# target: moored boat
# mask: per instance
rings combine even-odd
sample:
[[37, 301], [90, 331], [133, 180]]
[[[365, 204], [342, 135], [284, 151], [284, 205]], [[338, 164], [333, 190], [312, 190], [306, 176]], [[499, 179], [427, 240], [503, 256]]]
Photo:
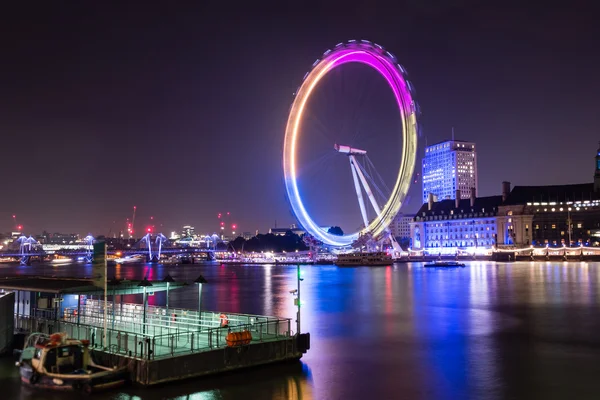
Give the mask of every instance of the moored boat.
[[127, 256], [113, 259], [115, 260], [113, 261], [118, 264], [134, 263], [138, 263], [146, 261], [145, 260], [144, 256], [140, 255], [130, 255], [132, 256]]
[[124, 385], [129, 379], [129, 373], [127, 367], [117, 368], [110, 368], [99, 365], [94, 362], [88, 341], [67, 338], [66, 333], [57, 333], [50, 335], [39, 333], [33, 333], [26, 340], [20, 359], [16, 364], [20, 369], [20, 374], [22, 382], [36, 388], [52, 390], [67, 390], [88, 393], [104, 390]]
[[449, 268], [463, 267], [467, 266], [463, 263], [456, 261], [437, 261], [433, 263], [428, 263], [423, 266], [426, 267], [430, 267]]
[[353, 253], [339, 254], [337, 260], [335, 264], [339, 266], [384, 266], [393, 264], [393, 260], [392, 256], [387, 253], [383, 252], [372, 252], [368, 253]]
[[54, 258], [51, 261], [52, 264], [65, 264], [73, 262], [73, 259], [68, 257], [58, 256]]

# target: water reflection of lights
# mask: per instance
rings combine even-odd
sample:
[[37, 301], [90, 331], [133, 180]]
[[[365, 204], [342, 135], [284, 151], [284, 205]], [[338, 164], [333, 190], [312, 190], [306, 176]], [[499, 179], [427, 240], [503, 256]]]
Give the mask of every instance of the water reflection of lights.
[[272, 289], [272, 265], [268, 264], [263, 267], [265, 273], [264, 276], [264, 281], [263, 302], [263, 306], [266, 315], [273, 315], [273, 302], [271, 297], [273, 296]]
[[[185, 381], [175, 384], [164, 386], [153, 390], [158, 392], [156, 398], [176, 400], [208, 400], [241, 398], [252, 399], [257, 398], [275, 400], [310, 400], [314, 399], [312, 373], [306, 364], [299, 362], [293, 364], [265, 367], [261, 370], [248, 370], [238, 373], [234, 372], [230, 375], [209, 377], [193, 381]], [[133, 389], [112, 396], [116, 400], [140, 400], [147, 397], [147, 389]]]
[[392, 314], [392, 306], [393, 302], [392, 295], [392, 267], [387, 266], [385, 272], [385, 314]]

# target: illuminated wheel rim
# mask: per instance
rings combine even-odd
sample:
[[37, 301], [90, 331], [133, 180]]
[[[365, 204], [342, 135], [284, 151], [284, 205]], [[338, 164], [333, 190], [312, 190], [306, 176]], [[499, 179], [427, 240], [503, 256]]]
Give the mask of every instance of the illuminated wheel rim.
[[[368, 234], [378, 238], [384, 233], [398, 212], [407, 194], [414, 171], [417, 147], [417, 108], [412, 95], [412, 87], [406, 76], [404, 68], [397, 62], [395, 57], [380, 46], [366, 41], [350, 41], [338, 44], [333, 50], [326, 51], [321, 60], [317, 60], [297, 91], [289, 114], [284, 142], [283, 169], [288, 200], [296, 217], [304, 229], [314, 237], [326, 244], [341, 247], [350, 245], [362, 235]], [[395, 97], [401, 117], [401, 131], [402, 141], [400, 165], [397, 178], [389, 198], [378, 216], [366, 227], [360, 231], [341, 236], [333, 235], [320, 228], [310, 216], [306, 210], [299, 192], [297, 181], [296, 151], [306, 104], [316, 86], [327, 73], [344, 64], [352, 62], [366, 64], [377, 71], [385, 78]]]

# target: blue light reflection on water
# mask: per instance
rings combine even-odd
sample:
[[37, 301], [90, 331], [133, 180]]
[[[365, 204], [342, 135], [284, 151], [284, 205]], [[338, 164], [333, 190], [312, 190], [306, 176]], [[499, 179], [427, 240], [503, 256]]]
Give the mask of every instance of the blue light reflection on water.
[[[110, 394], [119, 398], [179, 398], [188, 394], [196, 398], [232, 398], [250, 394], [259, 399], [363, 398], [465, 399], [545, 396], [549, 398], [578, 394], [580, 398], [592, 397], [600, 388], [597, 383], [600, 342], [596, 333], [600, 330], [599, 275], [596, 263], [500, 263], [470, 262], [466, 268], [449, 270], [425, 269], [417, 263], [371, 268], [339, 268], [335, 266], [304, 266], [302, 328], [312, 334], [312, 347], [297, 369], [277, 366], [216, 378], [197, 380], [147, 391], [136, 389]], [[209, 282], [203, 288], [203, 307], [213, 310], [276, 315], [290, 317], [294, 331], [295, 308], [289, 290], [296, 288], [296, 266], [233, 266], [211, 265], [159, 266], [124, 265], [110, 268], [109, 277], [140, 279], [146, 274], [159, 281], [169, 272], [177, 281], [193, 282], [201, 272]], [[37, 274], [85, 277], [91, 272], [87, 266], [37, 266], [29, 268], [0, 266], [1, 274]], [[196, 308], [198, 287], [191, 285], [170, 293], [171, 307]], [[165, 304], [165, 292], [151, 295], [151, 304]], [[23, 398], [33, 398], [22, 393], [18, 381], [8, 386]], [[127, 301], [141, 301], [140, 296], [125, 296]]]

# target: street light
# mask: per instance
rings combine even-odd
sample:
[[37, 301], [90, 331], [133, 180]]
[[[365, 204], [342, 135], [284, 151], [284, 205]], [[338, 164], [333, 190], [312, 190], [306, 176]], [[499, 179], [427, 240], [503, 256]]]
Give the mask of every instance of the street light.
[[112, 286], [112, 328], [114, 331], [115, 325], [115, 305], [116, 301], [115, 300], [116, 290], [116, 286], [120, 285], [122, 283], [115, 277], [110, 281], [108, 283], [111, 288]]
[[149, 287], [153, 286], [147, 279], [147, 277], [143, 277], [145, 278], [138, 284], [138, 287], [143, 287], [143, 319], [142, 324], [143, 322], [143, 328], [142, 333], [145, 334], [146, 328], [146, 324], [147, 302], [147, 287]]
[[162, 281], [163, 282], [165, 282], [167, 286], [166, 291], [166, 314], [170, 321], [169, 314], [169, 295], [170, 283], [174, 282], [174, 280], [170, 275], [168, 273]]
[[200, 330], [201, 312], [201, 304], [202, 286], [204, 283], [208, 283], [208, 281], [203, 277], [205, 276], [201, 275], [193, 282], [197, 284], [198, 284], [198, 321], [199, 327], [198, 327]]
[[304, 280], [303, 276], [303, 272], [300, 267], [300, 264], [297, 264], [297, 289], [291, 291], [290, 294], [291, 293], [297, 297], [294, 300], [296, 304], [297, 308], [297, 317], [296, 321], [297, 325], [297, 335], [301, 334], [300, 333], [301, 327], [300, 319], [301, 311], [300, 309], [301, 305], [300, 286], [300, 282]]

